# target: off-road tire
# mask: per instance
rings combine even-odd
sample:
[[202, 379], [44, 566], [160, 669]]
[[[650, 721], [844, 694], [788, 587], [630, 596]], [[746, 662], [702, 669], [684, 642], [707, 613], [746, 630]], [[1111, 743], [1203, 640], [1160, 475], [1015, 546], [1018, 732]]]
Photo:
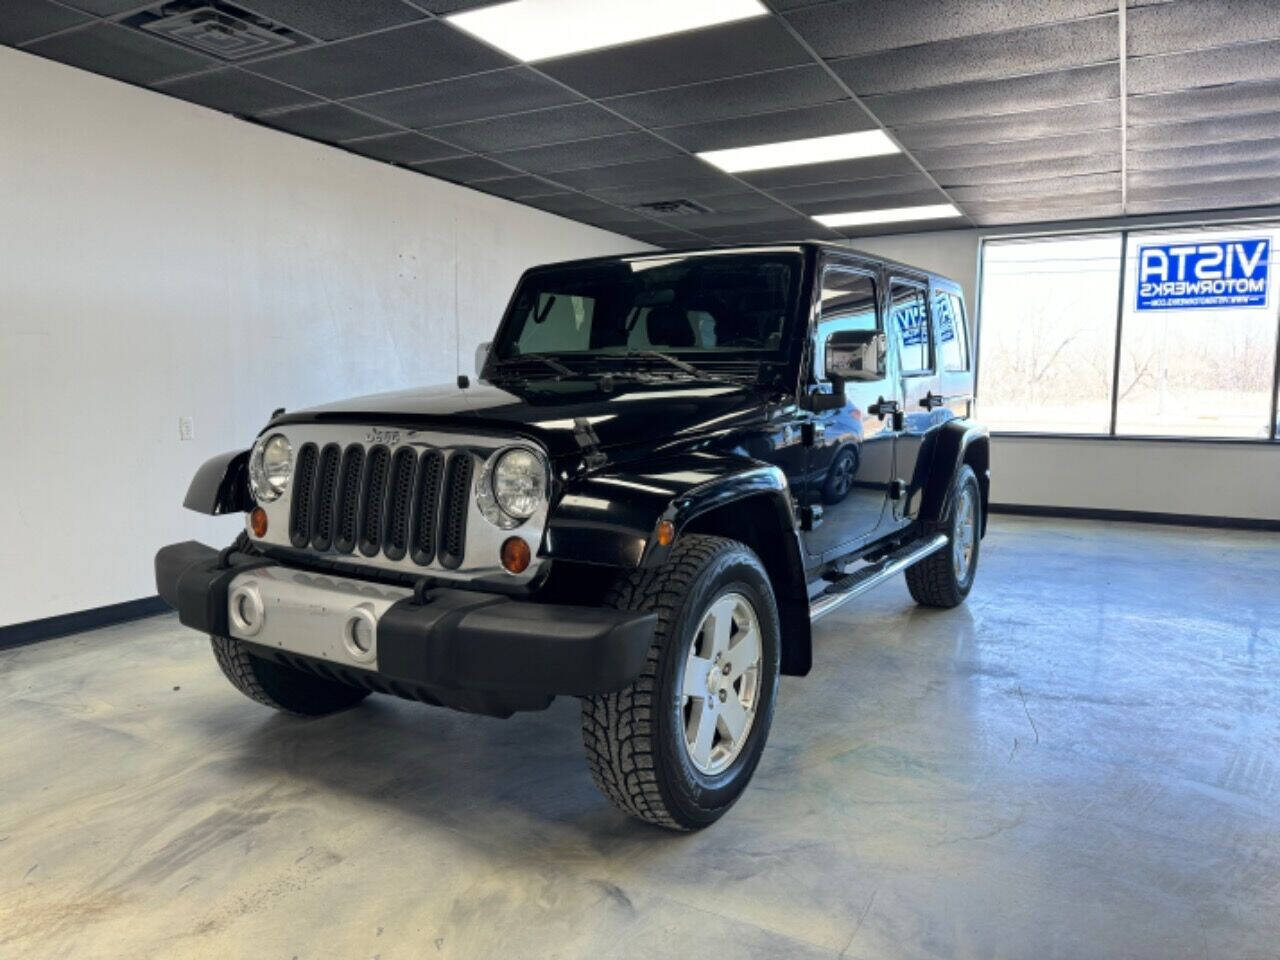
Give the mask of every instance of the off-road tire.
[[[655, 611], [659, 618], [644, 670], [631, 684], [616, 693], [583, 698], [581, 720], [588, 764], [597, 787], [620, 811], [665, 828], [684, 831], [704, 828], [722, 816], [744, 791], [757, 765], [770, 728], [779, 675], [781, 634], [776, 602], [766, 573], [758, 557], [740, 542], [713, 536], [682, 535], [665, 564], [620, 577], [605, 595], [604, 604], [618, 609]], [[733, 590], [749, 598], [757, 614], [761, 635], [761, 675], [757, 713], [740, 753], [723, 773], [707, 776], [693, 767], [687, 754], [676, 687], [690, 643], [706, 609], [720, 596]]]
[[[948, 542], [946, 546], [907, 568], [905, 576], [910, 594], [919, 605], [939, 608], [953, 608], [962, 603], [971, 589], [976, 573], [980, 553], [982, 514], [982, 503], [976, 475], [968, 464], [962, 464], [954, 477], [947, 515], [937, 527], [948, 533]], [[974, 521], [973, 549], [966, 576], [962, 578], [957, 575], [953, 555], [953, 546], [957, 535], [958, 517], [956, 509], [961, 494], [967, 487], [972, 498]]]
[[213, 635], [211, 639], [212, 648], [219, 667], [233, 686], [250, 699], [283, 712], [300, 716], [319, 716], [344, 710], [356, 705], [368, 695], [368, 690], [317, 677], [292, 667], [276, 663], [254, 655], [241, 640]]

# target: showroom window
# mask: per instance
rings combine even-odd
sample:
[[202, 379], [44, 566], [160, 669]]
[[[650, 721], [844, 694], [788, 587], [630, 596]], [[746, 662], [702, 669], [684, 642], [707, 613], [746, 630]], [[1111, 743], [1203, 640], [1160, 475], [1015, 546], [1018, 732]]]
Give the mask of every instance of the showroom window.
[[1155, 437], [1265, 439], [1275, 438], [1280, 304], [1276, 261], [1280, 227], [1249, 225], [992, 240], [983, 243], [978, 401], [981, 418], [996, 431]]

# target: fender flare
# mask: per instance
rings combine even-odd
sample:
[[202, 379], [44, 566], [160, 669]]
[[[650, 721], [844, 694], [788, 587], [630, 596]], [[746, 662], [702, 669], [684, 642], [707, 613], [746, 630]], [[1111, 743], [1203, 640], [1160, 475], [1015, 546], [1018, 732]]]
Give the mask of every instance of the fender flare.
[[252, 508], [248, 487], [248, 469], [249, 449], [223, 453], [208, 460], [198, 469], [191, 482], [183, 502], [185, 508], [208, 515], [221, 515], [247, 511]]
[[928, 482], [925, 487], [919, 517], [926, 522], [939, 522], [948, 512], [953, 491], [953, 477], [964, 463], [971, 462], [978, 479], [982, 503], [982, 528], [979, 535], [985, 535], [986, 528], [990, 487], [989, 432], [985, 426], [968, 420], [952, 419], [937, 430]]

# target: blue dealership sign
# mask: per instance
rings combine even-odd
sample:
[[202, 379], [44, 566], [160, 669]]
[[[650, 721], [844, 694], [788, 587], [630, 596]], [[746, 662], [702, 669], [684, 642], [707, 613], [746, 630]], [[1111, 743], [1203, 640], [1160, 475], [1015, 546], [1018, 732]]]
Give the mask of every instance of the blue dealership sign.
[[1266, 307], [1268, 302], [1269, 274], [1271, 251], [1269, 237], [1160, 244], [1139, 246], [1136, 310], [1197, 309], [1230, 307], [1245, 308]]

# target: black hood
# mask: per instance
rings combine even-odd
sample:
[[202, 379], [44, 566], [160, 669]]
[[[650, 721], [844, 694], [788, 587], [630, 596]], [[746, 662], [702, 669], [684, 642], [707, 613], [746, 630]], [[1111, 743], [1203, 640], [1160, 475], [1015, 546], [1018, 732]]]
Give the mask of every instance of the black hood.
[[634, 445], [654, 454], [683, 445], [701, 435], [733, 429], [760, 418], [763, 407], [761, 388], [713, 380], [613, 381], [612, 389], [602, 389], [598, 378], [556, 380], [547, 378], [495, 386], [478, 383], [468, 388], [437, 386], [372, 395], [283, 414], [274, 424], [342, 422], [424, 429], [516, 434], [542, 443], [554, 457], [579, 453], [590, 435], [585, 426], [595, 433], [590, 439], [600, 450]]

